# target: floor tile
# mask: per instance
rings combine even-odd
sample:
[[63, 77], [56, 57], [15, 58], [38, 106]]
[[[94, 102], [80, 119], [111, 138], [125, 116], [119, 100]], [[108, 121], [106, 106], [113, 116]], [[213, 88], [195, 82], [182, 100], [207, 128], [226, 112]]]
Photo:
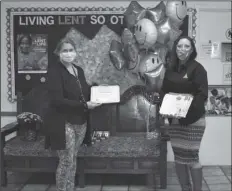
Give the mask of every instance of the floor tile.
[[207, 184], [209, 185], [224, 184], [230, 184], [230, 181], [228, 180], [226, 176], [212, 176], [210, 177], [204, 177], [204, 179], [205, 179]]
[[231, 191], [231, 184], [217, 184], [215, 185], [209, 185], [210, 191]]
[[176, 172], [175, 165], [174, 163], [168, 163], [167, 166], [167, 175], [170, 176], [176, 176]]
[[203, 175], [204, 177], [208, 176], [206, 177], [211, 176], [223, 176], [224, 174], [221, 168], [217, 166], [206, 166], [204, 167], [203, 168]]
[[226, 175], [231, 176], [231, 166], [221, 166], [222, 171], [226, 174]]
[[21, 191], [46, 191], [48, 189], [49, 185], [39, 184], [28, 184], [24, 186]]
[[167, 168], [170, 168], [175, 169], [175, 163], [173, 162], [167, 162]]
[[173, 168], [167, 168], [167, 176], [176, 176], [176, 170]]
[[167, 179], [167, 184], [170, 185], [179, 185], [179, 182], [177, 177], [172, 176], [168, 176]]
[[74, 191], [101, 191], [102, 187], [101, 185], [87, 185], [83, 188], [76, 188], [76, 190]]
[[231, 182], [231, 176], [227, 176], [227, 177]]
[[152, 190], [150, 189], [145, 186], [131, 185], [130, 184], [129, 189], [128, 191], [147, 191]]
[[202, 191], [209, 191], [209, 189], [208, 185], [204, 182], [202, 185]]
[[103, 185], [102, 190], [103, 191], [128, 191], [128, 186], [125, 185], [121, 186], [115, 186], [111, 185], [113, 186]]
[[180, 185], [167, 185], [167, 189], [157, 189], [157, 191], [181, 191], [181, 189]]
[[8, 184], [7, 187], [1, 187], [0, 190], [3, 191], [18, 191], [25, 185], [21, 184]]

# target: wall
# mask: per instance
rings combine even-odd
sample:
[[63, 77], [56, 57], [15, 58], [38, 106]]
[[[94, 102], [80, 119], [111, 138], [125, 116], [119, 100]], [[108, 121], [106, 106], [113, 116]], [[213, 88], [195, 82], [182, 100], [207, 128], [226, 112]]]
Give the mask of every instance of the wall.
[[[231, 165], [231, 117], [206, 117], [207, 125], [200, 152], [201, 162], [202, 160], [203, 165]], [[6, 52], [4, 52], [6, 45], [6, 36], [5, 32], [6, 14], [5, 8], [14, 6], [19, 7], [28, 7], [29, 3], [25, 1], [20, 1], [20, 3], [11, 1], [13, 2], [2, 2], [1, 11], [1, 25], [2, 29], [1, 38], [1, 51], [2, 49], [1, 65], [1, 112], [16, 112], [16, 104], [9, 103], [7, 99], [7, 79]], [[33, 7], [73, 7], [82, 6], [99, 7], [99, 5], [102, 5], [111, 7], [115, 6], [116, 7], [127, 7], [130, 2], [126, 1], [115, 2], [105, 1], [99, 2], [101, 1], [73, 2], [56, 2], [54, 5], [54, 2], [44, 2], [34, 1]], [[227, 9], [232, 6], [230, 2], [217, 2], [207, 1], [203, 2], [195, 1], [188, 1], [188, 6], [192, 8], [196, 8], [198, 10], [197, 15], [197, 24], [199, 24], [199, 20], [198, 15], [200, 9], [204, 8], [223, 9]], [[198, 60], [209, 70], [210, 76], [215, 76], [218, 72], [218, 66], [210, 67], [210, 60]], [[15, 117], [5, 116], [1, 116], [1, 127], [10, 122], [15, 120]], [[160, 2], [148, 1], [139, 1], [140, 4], [145, 7], [154, 7]], [[169, 142], [168, 149], [168, 160], [173, 162], [173, 153]], [[197, 39], [199, 39], [199, 35], [201, 34], [200, 28], [201, 26], [197, 25]], [[209, 80], [209, 84], [215, 84], [214, 78]], [[199, 50], [199, 45], [197, 41], [197, 47]], [[231, 23], [231, 20], [224, 21]], [[218, 22], [215, 26], [217, 27]], [[203, 23], [206, 25], [208, 23]], [[212, 33], [215, 31], [213, 29]]]

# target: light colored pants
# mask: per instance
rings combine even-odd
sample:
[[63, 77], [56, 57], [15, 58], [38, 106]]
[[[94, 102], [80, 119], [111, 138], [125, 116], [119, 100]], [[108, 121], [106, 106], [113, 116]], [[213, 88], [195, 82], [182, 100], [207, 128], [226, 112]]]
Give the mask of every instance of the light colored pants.
[[86, 123], [82, 125], [75, 125], [68, 123], [65, 124], [66, 138], [66, 149], [57, 151], [59, 159], [59, 164], [57, 168], [56, 175], [56, 186], [58, 191], [74, 191], [75, 187], [75, 182], [77, 154], [80, 147], [84, 139], [86, 132]]

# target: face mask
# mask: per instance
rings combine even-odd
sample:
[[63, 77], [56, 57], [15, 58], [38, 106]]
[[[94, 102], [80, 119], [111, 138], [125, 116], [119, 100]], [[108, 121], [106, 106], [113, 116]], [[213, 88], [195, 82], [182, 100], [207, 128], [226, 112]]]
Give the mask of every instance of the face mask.
[[75, 52], [62, 52], [64, 53], [60, 53], [60, 59], [63, 60], [63, 61], [68, 63], [73, 62], [74, 58], [75, 60], [76, 54]]
[[191, 43], [188, 39], [182, 38], [184, 39], [180, 39], [177, 45], [176, 50], [177, 55], [180, 60], [184, 61], [188, 59], [192, 52]]
[[189, 57], [190, 53], [189, 51], [187, 52], [177, 52], [178, 58], [181, 60], [185, 60]]

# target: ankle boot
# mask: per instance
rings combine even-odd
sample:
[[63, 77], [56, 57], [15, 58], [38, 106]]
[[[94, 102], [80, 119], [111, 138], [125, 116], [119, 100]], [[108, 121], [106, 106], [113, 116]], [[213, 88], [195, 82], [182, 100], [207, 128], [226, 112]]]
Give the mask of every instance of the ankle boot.
[[180, 185], [182, 189], [182, 191], [191, 191], [191, 183], [189, 174], [188, 167], [186, 164], [182, 164], [176, 163], [176, 172]]
[[191, 174], [193, 185], [193, 191], [202, 191], [202, 181], [203, 177], [202, 172], [202, 167], [198, 168], [191, 168]]

